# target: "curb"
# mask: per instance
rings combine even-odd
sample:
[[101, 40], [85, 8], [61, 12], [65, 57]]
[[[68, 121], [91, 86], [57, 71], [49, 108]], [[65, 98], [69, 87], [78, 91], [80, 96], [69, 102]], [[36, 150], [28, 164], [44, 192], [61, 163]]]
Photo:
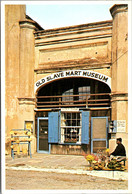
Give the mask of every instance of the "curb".
[[98, 170], [100, 171], [93, 171], [95, 170], [91, 171], [83, 170], [79, 169], [77, 170], [61, 169], [54, 169], [40, 168], [36, 168], [31, 166], [23, 167], [20, 166], [16, 167], [9, 167], [7, 165], [5, 169], [16, 170], [32, 171], [49, 172], [59, 173], [76, 174], [82, 174], [94, 176], [98, 177], [111, 179], [118, 180], [128, 180], [128, 172], [120, 171], [104, 171]]

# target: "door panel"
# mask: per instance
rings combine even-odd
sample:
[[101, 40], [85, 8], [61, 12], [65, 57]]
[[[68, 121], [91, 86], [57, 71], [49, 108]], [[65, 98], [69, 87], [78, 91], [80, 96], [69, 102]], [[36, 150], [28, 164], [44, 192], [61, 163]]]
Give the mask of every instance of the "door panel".
[[106, 118], [94, 118], [93, 123], [93, 139], [102, 139], [106, 138]]
[[59, 112], [49, 112], [48, 115], [49, 120], [48, 125], [49, 125], [48, 128], [49, 129], [48, 140], [49, 143], [58, 143], [59, 139]]
[[89, 144], [89, 111], [82, 111], [82, 128], [81, 139], [81, 143], [84, 144]]
[[37, 140], [38, 140], [37, 148], [38, 152], [40, 151], [44, 151], [48, 152], [49, 151], [48, 136], [48, 118], [38, 118], [38, 136]]
[[91, 120], [91, 153], [97, 153], [99, 149], [100, 150], [103, 150], [107, 148], [108, 147], [107, 143], [109, 142], [107, 141], [108, 135], [108, 117], [92, 117]]
[[106, 140], [101, 140], [103, 141], [99, 140], [99, 141], [94, 140], [93, 143], [93, 153], [97, 153], [98, 150], [102, 150], [106, 149]]

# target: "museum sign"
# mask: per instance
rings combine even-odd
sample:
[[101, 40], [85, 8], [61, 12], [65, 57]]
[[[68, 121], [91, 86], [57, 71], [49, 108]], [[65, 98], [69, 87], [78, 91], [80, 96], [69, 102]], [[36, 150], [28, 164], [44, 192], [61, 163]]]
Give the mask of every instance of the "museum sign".
[[51, 82], [52, 81], [53, 81], [64, 78], [76, 77], [85, 78], [89, 78], [97, 80], [103, 82], [109, 86], [111, 89], [111, 79], [110, 77], [100, 73], [94, 71], [84, 70], [70, 70], [66, 71], [63, 71], [51, 74], [39, 80], [35, 83], [35, 92], [40, 88], [38, 87], [42, 87], [41, 86]]

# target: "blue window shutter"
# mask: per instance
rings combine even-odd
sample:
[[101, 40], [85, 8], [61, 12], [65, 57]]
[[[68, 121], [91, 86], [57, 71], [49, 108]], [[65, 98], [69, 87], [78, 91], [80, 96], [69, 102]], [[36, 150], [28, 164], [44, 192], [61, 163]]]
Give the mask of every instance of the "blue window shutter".
[[61, 138], [61, 125], [60, 121], [61, 117], [61, 111], [59, 111], [58, 114], [59, 118], [58, 119], [58, 129], [59, 127], [58, 134], [59, 132], [58, 137], [58, 141], [60, 144]]
[[58, 138], [59, 124], [59, 113], [57, 112], [49, 112], [48, 115], [48, 142], [51, 143], [58, 143]]
[[82, 111], [82, 126], [81, 139], [81, 143], [84, 144], [89, 144], [89, 111]]

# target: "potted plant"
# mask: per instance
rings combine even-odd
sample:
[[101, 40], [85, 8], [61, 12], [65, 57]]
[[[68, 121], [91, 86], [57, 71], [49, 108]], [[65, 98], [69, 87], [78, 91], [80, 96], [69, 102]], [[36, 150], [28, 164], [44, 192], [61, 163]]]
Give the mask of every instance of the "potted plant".
[[65, 143], [76, 143], [77, 141], [77, 139], [71, 138], [73, 139], [69, 138], [66, 138], [64, 142]]

